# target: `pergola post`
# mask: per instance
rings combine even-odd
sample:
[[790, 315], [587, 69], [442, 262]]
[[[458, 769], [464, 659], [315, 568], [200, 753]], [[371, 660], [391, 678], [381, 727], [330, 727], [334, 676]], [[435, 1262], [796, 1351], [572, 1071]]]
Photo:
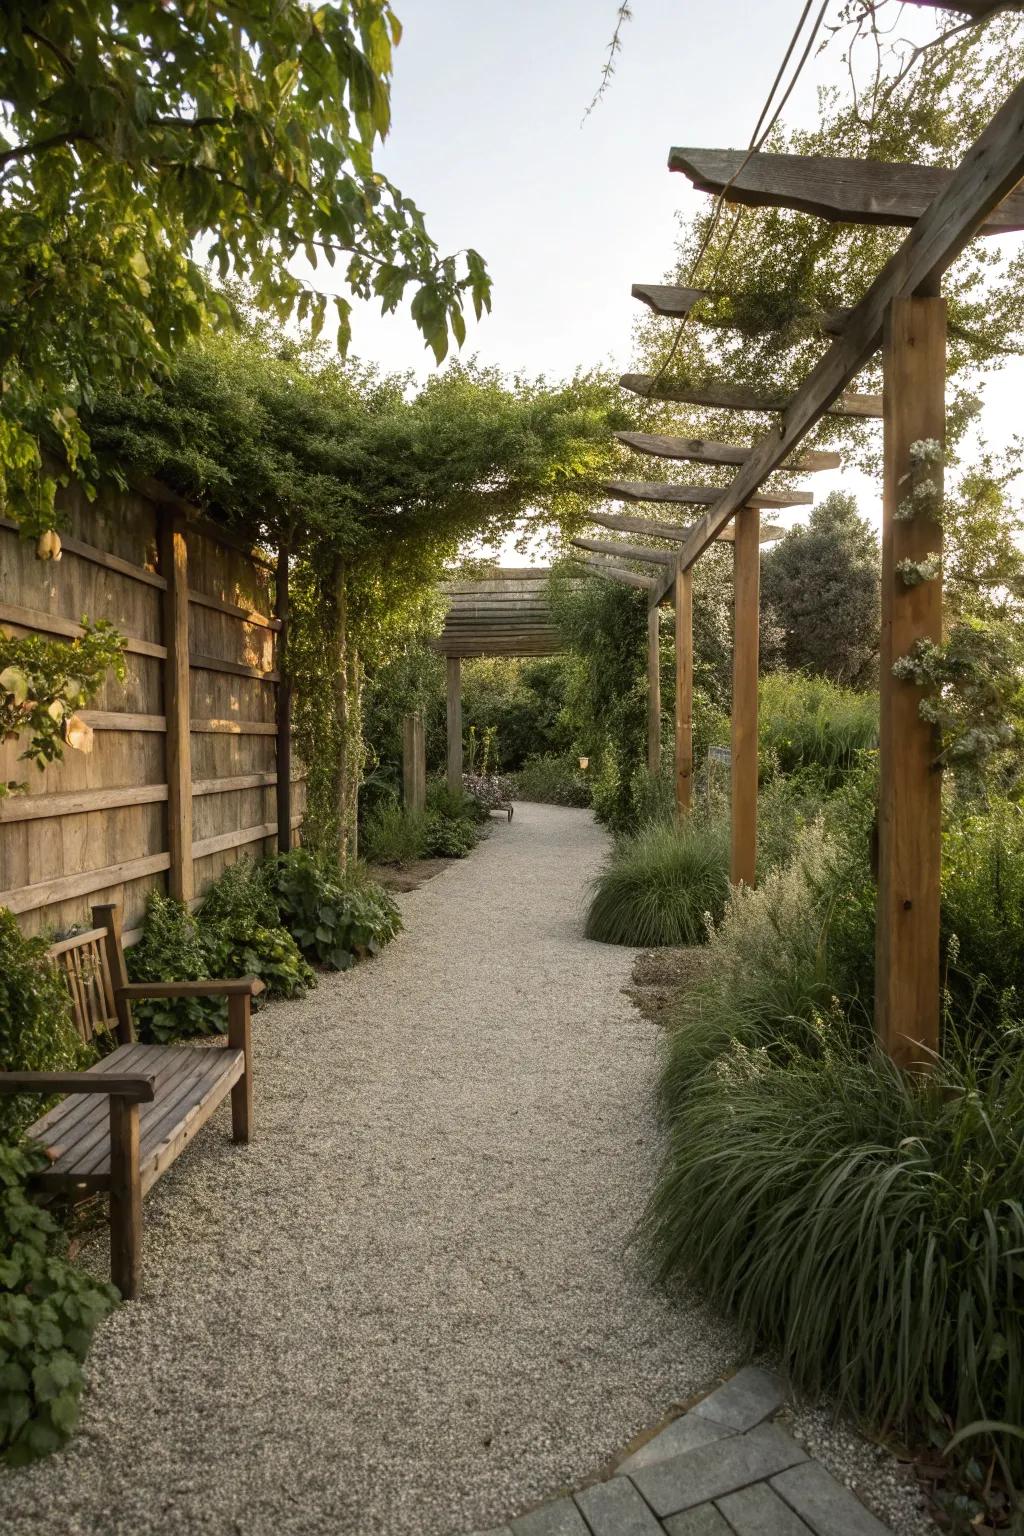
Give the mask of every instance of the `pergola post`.
[[647, 761], [649, 774], [653, 777], [659, 776], [661, 768], [661, 708], [660, 685], [660, 611], [657, 605], [652, 605], [648, 611], [648, 656], [647, 660], [648, 684]]
[[941, 777], [935, 766], [936, 748], [932, 726], [920, 718], [920, 687], [893, 676], [892, 665], [919, 641], [942, 641], [942, 575], [908, 584], [899, 571], [902, 561], [918, 563], [942, 552], [940, 511], [942, 490], [942, 460], [911, 446], [929, 441], [943, 445], [945, 428], [946, 304], [940, 297], [894, 299], [887, 310], [883, 338], [884, 468], [882, 543], [882, 619], [880, 657], [880, 751], [878, 899], [876, 925], [875, 1026], [880, 1045], [895, 1062], [906, 1067], [925, 1065], [939, 1045], [940, 967]]
[[693, 754], [692, 731], [693, 665], [692, 605], [692, 569], [678, 569], [675, 581], [675, 641], [676, 663], [675, 714], [675, 794], [677, 815], [682, 816], [690, 811], [692, 796]]
[[759, 511], [744, 507], [735, 518], [733, 688], [731, 730], [731, 843], [730, 876], [732, 884], [754, 886], [756, 869], [758, 765], [759, 580], [760, 572], [760, 540]]
[[173, 899], [187, 903], [195, 896], [193, 846], [189, 629], [188, 559], [184, 515], [175, 511], [162, 514], [159, 529], [161, 573], [167, 584], [163, 597], [163, 630], [168, 655], [164, 669], [164, 696], [166, 768], [168, 793], [167, 814], [169, 864], [168, 891]]
[[277, 849], [281, 854], [292, 850], [291, 747], [292, 687], [288, 671], [288, 634], [290, 621], [289, 574], [289, 551], [283, 544], [277, 558], [275, 610], [281, 626], [277, 633], [276, 664], [280, 676], [276, 699], [276, 773]]
[[418, 713], [405, 714], [403, 721], [403, 791], [405, 808], [410, 811], [423, 811], [425, 807], [426, 773], [425, 742], [423, 716]]
[[461, 681], [461, 657], [449, 655], [447, 660], [447, 780], [449, 788], [454, 792], [460, 792], [462, 788], [463, 756]]

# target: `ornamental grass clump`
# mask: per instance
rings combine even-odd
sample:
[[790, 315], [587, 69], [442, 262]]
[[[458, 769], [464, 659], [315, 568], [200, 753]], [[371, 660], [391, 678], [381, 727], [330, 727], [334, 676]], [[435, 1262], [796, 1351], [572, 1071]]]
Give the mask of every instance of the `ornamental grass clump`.
[[[791, 1042], [752, 1046], [736, 1039], [716, 1060], [687, 1076], [676, 1069], [666, 1096], [671, 1142], [664, 1170], [644, 1222], [662, 1277], [686, 1273], [735, 1314], [748, 1339], [770, 1348], [801, 1390], [830, 1393], [844, 1409], [915, 1442], [926, 1437], [944, 1446], [952, 1428], [982, 1421], [1024, 1423], [1024, 1309], [1021, 1305], [1024, 1240], [1024, 1029], [1006, 1030], [1000, 1052], [981, 1061], [950, 1031], [947, 1057], [929, 1077], [905, 1074], [853, 1033], [837, 1009], [814, 1020], [818, 1046], [813, 1056]], [[995, 1432], [988, 1438], [1018, 1482], [1024, 1471], [1024, 1442]]]
[[595, 881], [586, 923], [587, 938], [638, 947], [699, 944], [707, 938], [708, 917], [715, 923], [724, 911], [729, 889], [727, 832], [721, 824], [689, 820], [678, 825], [653, 823], [617, 843], [608, 864]]

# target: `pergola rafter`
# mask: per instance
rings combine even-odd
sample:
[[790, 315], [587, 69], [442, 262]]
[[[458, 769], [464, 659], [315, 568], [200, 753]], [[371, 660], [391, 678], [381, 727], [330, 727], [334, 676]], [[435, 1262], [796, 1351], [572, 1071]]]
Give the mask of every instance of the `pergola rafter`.
[[[975, 235], [1024, 228], [1024, 84], [1018, 86], [955, 170], [712, 150], [673, 150], [669, 162], [701, 188], [750, 205], [791, 207], [843, 222], [910, 225], [909, 232], [857, 305], [836, 318], [835, 340], [794, 393], [784, 396], [722, 383], [692, 387], [687, 381], [650, 375], [623, 375], [622, 386], [650, 398], [730, 410], [779, 412], [782, 420], [752, 445], [716, 461], [737, 465], [737, 474], [678, 543], [675, 566], [654, 579], [649, 610], [675, 596], [677, 657], [676, 792], [680, 812], [689, 808], [692, 771], [692, 566], [731, 524], [736, 527], [732, 747], [732, 879], [739, 884], [754, 881], [757, 824], [758, 506], [767, 477], [793, 463], [808, 432], [826, 413], [884, 418], [884, 459], [879, 837], [875, 1025], [882, 1046], [900, 1064], [921, 1070], [932, 1060], [939, 1043], [940, 793], [931, 728], [920, 716], [918, 688], [893, 676], [892, 664], [919, 640], [941, 640], [941, 577], [907, 585], [899, 565], [941, 551], [941, 525], [931, 517], [896, 515], [927, 454], [930, 494], [941, 496], [941, 454], [945, 428], [945, 302], [938, 296], [943, 273]], [[658, 312], [682, 320], [705, 291], [637, 283], [632, 291]], [[850, 394], [850, 385], [883, 343], [883, 395]], [[686, 458], [687, 453], [663, 447], [688, 441], [626, 433], [624, 447]], [[981, 18], [1007, 5], [943, 5]], [[649, 675], [656, 675], [656, 653], [648, 656]]]

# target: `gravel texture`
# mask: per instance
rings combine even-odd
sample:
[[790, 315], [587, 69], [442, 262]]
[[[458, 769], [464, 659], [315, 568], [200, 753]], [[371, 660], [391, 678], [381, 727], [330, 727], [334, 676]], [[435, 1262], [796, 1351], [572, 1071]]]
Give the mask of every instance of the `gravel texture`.
[[[522, 804], [471, 857], [401, 899], [408, 930], [373, 963], [324, 981], [305, 1001], [270, 1006], [256, 1018], [256, 1134], [247, 1149], [231, 1146], [225, 1107], [146, 1200], [143, 1300], [120, 1309], [100, 1330], [91, 1355], [82, 1429], [68, 1449], [43, 1464], [0, 1478], [0, 1525], [6, 1536], [320, 1536], [446, 1536], [495, 1524], [595, 1472], [644, 1427], [737, 1362], [731, 1329], [693, 1296], [670, 1300], [649, 1287], [628, 1242], [658, 1157], [651, 1097], [658, 1032], [624, 997], [634, 953], [583, 940], [580, 902], [607, 844], [586, 811]], [[102, 1241], [83, 1256], [98, 1269], [107, 1263]]]

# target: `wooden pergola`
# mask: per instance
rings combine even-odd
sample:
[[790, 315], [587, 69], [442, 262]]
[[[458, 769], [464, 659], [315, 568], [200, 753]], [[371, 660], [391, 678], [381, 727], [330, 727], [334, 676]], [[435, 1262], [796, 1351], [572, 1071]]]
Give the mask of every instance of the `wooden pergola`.
[[[919, 714], [920, 688], [893, 675], [893, 663], [922, 641], [942, 640], [942, 576], [907, 582], [907, 567], [941, 554], [942, 447], [945, 439], [946, 304], [940, 294], [942, 275], [974, 236], [1024, 230], [1024, 83], [1016, 89], [956, 169], [691, 148], [671, 150], [668, 166], [726, 202], [799, 209], [833, 221], [908, 226], [908, 234], [857, 305], [818, 317], [831, 345], [794, 393], [770, 395], [727, 384], [698, 388], [671, 377], [624, 375], [622, 386], [648, 398], [775, 415], [765, 433], [745, 446], [636, 432], [616, 434], [629, 449], [667, 459], [736, 467], [735, 477], [724, 487], [609, 483], [608, 494], [627, 500], [704, 506], [698, 520], [683, 528], [643, 518], [595, 517], [597, 525], [664, 541], [668, 549], [580, 539], [589, 571], [645, 589], [648, 594], [652, 772], [658, 770], [653, 733], [658, 707], [658, 607], [674, 602], [676, 635], [676, 797], [680, 814], [690, 808], [692, 776], [692, 569], [717, 539], [733, 540], [735, 614], [732, 698], [731, 879], [752, 885], [756, 876], [760, 510], [808, 503], [807, 493], [766, 494], [765, 483], [777, 470], [804, 473], [837, 466], [839, 456], [800, 450], [805, 436], [826, 413], [883, 419], [882, 625], [880, 655], [880, 772], [875, 1022], [881, 1044], [902, 1066], [926, 1066], [940, 1041], [940, 950], [941, 782], [932, 727]], [[707, 291], [641, 282], [632, 293], [660, 315], [682, 321]], [[883, 379], [882, 397], [850, 393], [850, 384], [881, 347]], [[941, 5], [986, 15], [993, 5]], [[647, 575], [615, 561], [644, 562]]]
[[[440, 590], [450, 601], [442, 632], [430, 645], [447, 658], [447, 779], [452, 790], [461, 789], [463, 768], [461, 675], [462, 660], [482, 656], [539, 657], [554, 655], [564, 648], [550, 612], [547, 596], [548, 569], [539, 567], [493, 568], [476, 577], [464, 576], [445, 584]], [[422, 719], [414, 715], [406, 718], [404, 747], [406, 804], [421, 807], [425, 793], [425, 766]]]

